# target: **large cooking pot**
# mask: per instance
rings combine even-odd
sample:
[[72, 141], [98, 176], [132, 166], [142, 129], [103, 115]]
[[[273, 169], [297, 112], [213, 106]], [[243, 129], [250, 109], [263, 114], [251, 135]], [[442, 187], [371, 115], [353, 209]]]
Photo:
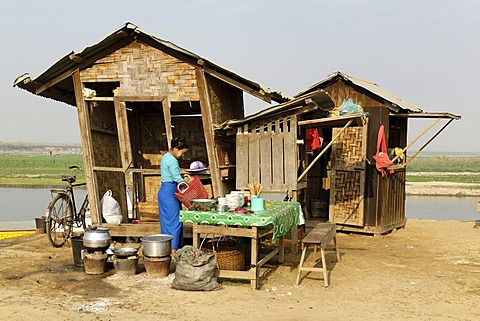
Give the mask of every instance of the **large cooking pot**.
[[163, 257], [171, 255], [171, 241], [174, 237], [172, 235], [164, 234], [154, 234], [152, 235], [148, 235], [140, 239], [142, 243], [142, 251], [144, 256], [151, 257]]
[[83, 238], [83, 244], [85, 248], [89, 251], [104, 251], [109, 248], [112, 241], [111, 236], [109, 232], [109, 228], [101, 227], [90, 226], [85, 232]]

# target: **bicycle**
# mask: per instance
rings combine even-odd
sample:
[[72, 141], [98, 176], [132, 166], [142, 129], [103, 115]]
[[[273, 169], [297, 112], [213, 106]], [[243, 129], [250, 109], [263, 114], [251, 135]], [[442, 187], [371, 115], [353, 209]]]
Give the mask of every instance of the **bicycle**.
[[[86, 228], [85, 217], [89, 205], [88, 194], [86, 195], [78, 213], [77, 211], [74, 192], [74, 188], [87, 185], [84, 183], [74, 184], [76, 181], [76, 176], [72, 175], [62, 175], [61, 180], [69, 185], [65, 188], [51, 190], [51, 198], [45, 215], [47, 237], [52, 246], [57, 248], [62, 247], [73, 234], [73, 226]], [[74, 169], [83, 170], [77, 166], [69, 166], [69, 169]]]

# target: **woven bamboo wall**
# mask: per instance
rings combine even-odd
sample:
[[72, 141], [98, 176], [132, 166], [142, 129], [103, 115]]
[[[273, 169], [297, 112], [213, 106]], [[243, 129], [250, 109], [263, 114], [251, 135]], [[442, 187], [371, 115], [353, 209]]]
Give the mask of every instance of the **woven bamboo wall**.
[[119, 81], [121, 85], [115, 91], [115, 96], [168, 96], [171, 101], [180, 101], [199, 100], [195, 71], [194, 67], [183, 62], [157, 49], [151, 47], [138, 41], [136, 41], [99, 60], [91, 67], [81, 71], [81, 78], [82, 82], [110, 82]]
[[332, 172], [332, 187], [330, 193], [330, 221], [341, 224], [362, 225], [363, 223], [363, 210], [364, 190], [365, 172], [358, 172], [337, 170]]
[[[349, 127], [340, 135], [333, 148], [331, 156], [333, 160], [334, 169], [342, 169], [355, 167], [358, 168], [365, 168], [365, 144], [364, 127]], [[333, 135], [336, 135], [340, 129], [333, 129]]]
[[243, 96], [243, 91], [210, 75], [206, 74], [207, 83], [209, 87], [210, 105], [211, 103], [212, 109], [213, 123], [220, 124], [229, 119], [238, 119], [244, 117]]

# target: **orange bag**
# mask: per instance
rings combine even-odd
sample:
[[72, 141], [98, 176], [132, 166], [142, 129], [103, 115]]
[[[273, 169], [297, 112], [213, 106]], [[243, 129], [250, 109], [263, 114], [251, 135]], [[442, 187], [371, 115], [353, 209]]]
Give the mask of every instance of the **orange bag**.
[[388, 156], [385, 136], [384, 129], [384, 125], [381, 125], [378, 132], [377, 145], [377, 154], [372, 156], [375, 161], [377, 170], [382, 174], [382, 177], [385, 177], [386, 173], [384, 169], [389, 169], [389, 174], [394, 174], [393, 165], [391, 161]]
[[185, 175], [185, 177], [189, 178], [189, 181], [181, 182], [177, 185], [177, 191], [175, 195], [178, 200], [187, 207], [190, 207], [190, 201], [194, 199], [204, 199], [208, 198], [208, 193], [198, 177], [199, 176], [193, 176]]

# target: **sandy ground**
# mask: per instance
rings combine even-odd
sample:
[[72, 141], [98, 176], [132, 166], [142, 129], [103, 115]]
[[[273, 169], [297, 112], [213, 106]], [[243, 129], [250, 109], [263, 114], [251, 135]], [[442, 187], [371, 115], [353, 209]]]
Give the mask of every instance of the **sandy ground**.
[[49, 245], [45, 235], [30, 235], [1, 241], [0, 252], [0, 320], [227, 320], [318, 320], [325, 318], [332, 320], [480, 320], [480, 228], [474, 228], [474, 222], [438, 221], [410, 219], [406, 227], [385, 236], [370, 236], [351, 234], [338, 234], [341, 257], [341, 263], [334, 263], [334, 253], [328, 253], [327, 258], [331, 280], [331, 287], [325, 288], [320, 274], [310, 274], [302, 279], [300, 286], [294, 285], [300, 255], [287, 252], [285, 264], [279, 265], [274, 261], [262, 268], [261, 289], [252, 291], [249, 282], [222, 280], [223, 289], [212, 292], [187, 292], [170, 289], [173, 274], [166, 278], [150, 278], [140, 264], [136, 276], [119, 276], [112, 268], [102, 275], [89, 275], [74, 267], [71, 248], [55, 249]]

